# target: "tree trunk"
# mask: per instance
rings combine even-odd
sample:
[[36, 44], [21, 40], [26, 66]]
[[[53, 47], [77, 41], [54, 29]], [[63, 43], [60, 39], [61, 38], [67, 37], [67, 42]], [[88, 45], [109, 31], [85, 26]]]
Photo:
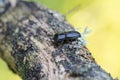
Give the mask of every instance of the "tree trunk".
[[39, 4], [37, 4], [33, 2], [20, 1], [14, 8], [8, 10], [5, 14], [1, 16], [0, 27], [0, 55], [2, 59], [6, 61], [10, 68], [15, 72], [22, 77], [23, 80], [113, 80], [109, 73], [105, 72], [95, 61], [88, 49], [79, 41], [70, 41], [69, 43], [65, 44], [60, 44], [59, 46], [55, 46], [53, 38], [56, 33], [63, 33], [69, 31], [74, 31], [74, 29], [65, 19], [62, 15], [43, 6]]

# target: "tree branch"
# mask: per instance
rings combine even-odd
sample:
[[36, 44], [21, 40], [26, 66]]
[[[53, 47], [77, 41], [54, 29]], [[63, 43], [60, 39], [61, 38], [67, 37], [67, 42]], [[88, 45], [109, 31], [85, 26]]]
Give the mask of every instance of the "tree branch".
[[15, 72], [22, 77], [23, 80], [113, 80], [109, 73], [106, 72], [102, 69], [100, 67], [95, 61], [88, 49], [83, 45], [82, 46], [82, 42], [76, 41], [78, 40], [66, 44], [62, 44], [59, 46], [55, 47], [53, 42], [53, 38], [56, 33], [61, 33], [69, 31], [74, 31], [73, 27], [68, 23], [62, 15], [47, 8], [39, 4], [38, 4], [31, 2], [20, 1], [13, 9], [11, 9], [4, 14], [1, 18], [0, 25], [0, 55], [14, 71]]

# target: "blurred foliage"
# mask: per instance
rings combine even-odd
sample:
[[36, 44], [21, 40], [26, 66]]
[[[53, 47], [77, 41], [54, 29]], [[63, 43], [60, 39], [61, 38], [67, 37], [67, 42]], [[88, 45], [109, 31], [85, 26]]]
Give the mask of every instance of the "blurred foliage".
[[120, 41], [120, 30], [119, 32], [120, 26], [120, 9], [119, 11], [120, 5], [120, 0], [96, 0], [96, 1], [82, 10], [78, 10], [75, 14], [67, 16], [68, 19], [71, 24], [72, 24], [76, 27], [79, 26], [83, 26], [81, 27], [87, 26], [92, 29], [92, 33], [89, 35], [88, 40], [88, 45], [87, 45], [95, 59], [96, 59], [97, 63], [101, 65], [103, 69], [104, 69], [108, 72], [112, 74], [113, 77], [119, 77], [120, 79], [120, 62], [119, 64], [120, 58]]
[[95, 0], [30, 0], [33, 1], [39, 1], [41, 3], [46, 5], [50, 8], [60, 12], [63, 14], [65, 14], [69, 12], [71, 10], [75, 8], [79, 9], [83, 8], [87, 6]]
[[[50, 8], [62, 13], [64, 16], [65, 14], [67, 19], [75, 28], [78, 27], [85, 28], [83, 27], [88, 26], [88, 28], [92, 29], [92, 34], [91, 32], [88, 36], [88, 45], [87, 45], [92, 54], [96, 60], [98, 64], [100, 64], [104, 70], [105, 69], [108, 72], [112, 74], [113, 77], [120, 77], [120, 62], [119, 64], [120, 58], [120, 53], [119, 55], [120, 49], [119, 50], [120, 41], [120, 30], [119, 32], [120, 26], [120, 9], [119, 11], [120, 5], [120, 0], [33, 0], [31, 1], [36, 1], [41, 3], [44, 4]], [[21, 80], [17, 78], [15, 79], [13, 78], [14, 74], [11, 73], [13, 72], [8, 71], [8, 69], [5, 64], [0, 59], [0, 75], [2, 75], [2, 77], [0, 77], [0, 80]]]
[[1, 59], [0, 57], [0, 80], [21, 80], [19, 76], [15, 74], [11, 71], [9, 69], [6, 63], [2, 60]]

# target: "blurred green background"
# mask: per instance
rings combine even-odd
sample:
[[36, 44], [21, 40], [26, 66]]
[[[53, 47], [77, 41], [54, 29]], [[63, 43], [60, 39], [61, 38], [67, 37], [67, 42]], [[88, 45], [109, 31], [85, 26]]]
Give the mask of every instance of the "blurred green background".
[[[120, 58], [120, 37], [120, 30], [119, 32], [120, 26], [120, 0], [73, 0], [75, 1], [71, 0], [31, 0], [34, 1], [41, 2], [50, 8], [55, 10], [61, 13], [66, 16], [67, 20], [76, 28], [76, 27], [80, 27], [85, 28], [83, 27], [88, 26], [89, 29], [93, 29], [91, 33], [87, 35], [87, 41], [89, 42], [87, 45], [87, 46], [91, 52], [98, 64], [100, 64], [102, 68], [106, 70], [108, 72], [115, 78], [115, 77], [119, 77], [120, 79], [120, 62], [119, 64]], [[0, 80], [21, 80], [18, 76], [14, 74], [10, 71], [9, 70], [6, 64], [0, 58]]]

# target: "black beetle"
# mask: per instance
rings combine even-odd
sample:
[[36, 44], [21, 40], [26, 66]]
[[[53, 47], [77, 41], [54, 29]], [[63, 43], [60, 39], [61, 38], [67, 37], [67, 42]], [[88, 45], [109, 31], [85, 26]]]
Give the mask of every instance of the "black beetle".
[[77, 40], [78, 37], [81, 37], [81, 34], [79, 32], [75, 31], [70, 31], [68, 32], [67, 32], [59, 34], [55, 34], [53, 39], [54, 39], [55, 44], [58, 45], [64, 43], [68, 43], [68, 42]]

